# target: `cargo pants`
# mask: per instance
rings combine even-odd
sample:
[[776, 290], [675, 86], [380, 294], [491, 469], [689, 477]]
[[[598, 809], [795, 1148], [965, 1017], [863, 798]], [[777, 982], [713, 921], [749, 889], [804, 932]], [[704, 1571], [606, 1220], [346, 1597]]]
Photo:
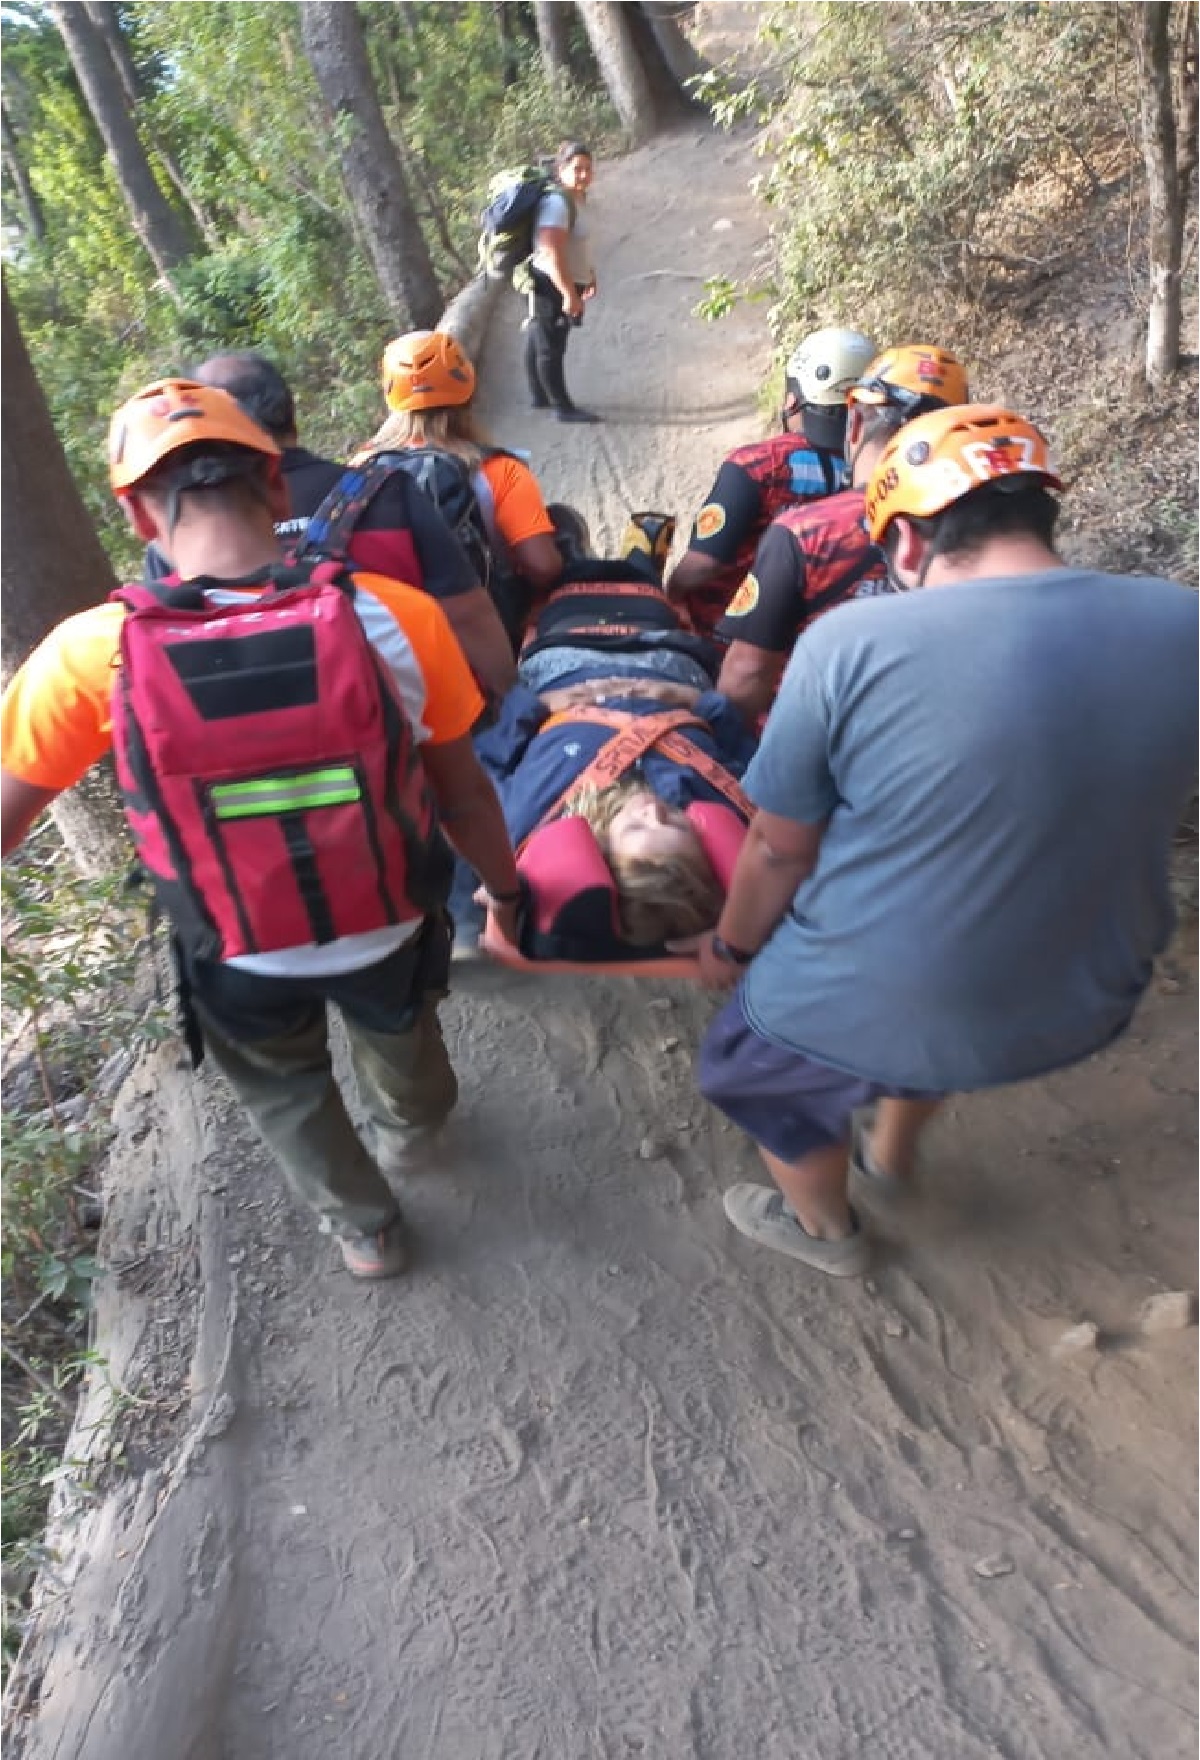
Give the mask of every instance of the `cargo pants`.
[[[185, 968], [189, 999], [207, 1053], [225, 1077], [279, 1163], [294, 1194], [319, 1216], [322, 1228], [340, 1236], [375, 1235], [398, 1215], [398, 1203], [378, 1163], [400, 1172], [406, 1153], [450, 1114], [457, 1100], [457, 1081], [442, 1035], [436, 1008], [447, 990], [450, 937], [448, 918], [429, 917], [414, 940], [380, 962], [358, 971], [313, 978], [270, 978], [211, 962], [189, 961]], [[371, 1126], [374, 1154], [368, 1152], [352, 1122], [334, 1076], [326, 1013], [332, 1004], [343, 1019], [358, 1093]]]

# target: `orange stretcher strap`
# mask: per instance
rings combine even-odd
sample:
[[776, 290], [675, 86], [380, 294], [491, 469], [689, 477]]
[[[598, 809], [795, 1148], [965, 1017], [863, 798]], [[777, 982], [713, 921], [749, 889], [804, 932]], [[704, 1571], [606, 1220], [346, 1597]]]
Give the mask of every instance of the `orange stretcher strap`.
[[554, 713], [541, 726], [539, 733], [561, 724], [582, 722], [613, 728], [614, 735], [539, 822], [539, 826], [560, 814], [577, 791], [588, 786], [606, 786], [620, 779], [649, 749], [655, 749], [672, 761], [695, 771], [731, 804], [748, 822], [757, 810], [738, 783], [719, 762], [680, 731], [686, 727], [707, 727], [707, 722], [685, 710], [666, 711], [657, 714], [633, 717], [626, 711], [606, 709], [594, 704], [579, 709]]
[[606, 741], [586, 768], [574, 778], [540, 818], [534, 832], [560, 815], [572, 799], [585, 788], [610, 786], [620, 780], [648, 750], [657, 745], [681, 726], [704, 725], [697, 718], [683, 709], [642, 716], [588, 706], [585, 710], [556, 712], [539, 727], [539, 734], [561, 725], [585, 722], [609, 727], [614, 730], [613, 737]]
[[613, 583], [602, 581], [594, 581], [556, 587], [543, 605], [543, 610], [562, 601], [578, 597], [633, 598], [652, 601], [659, 605], [673, 609], [662, 588], [634, 583]]
[[590, 963], [555, 960], [533, 960], [524, 955], [503, 937], [490, 913], [479, 946], [495, 962], [511, 969], [542, 977], [548, 974], [599, 977], [660, 978], [698, 982], [700, 977], [699, 959], [690, 955], [674, 955], [639, 961], [610, 961]]

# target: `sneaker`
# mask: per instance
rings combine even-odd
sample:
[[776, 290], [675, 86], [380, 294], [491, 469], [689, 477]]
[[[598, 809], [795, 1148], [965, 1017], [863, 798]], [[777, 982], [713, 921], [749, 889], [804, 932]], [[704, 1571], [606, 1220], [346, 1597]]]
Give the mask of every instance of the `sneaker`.
[[601, 423], [602, 417], [580, 407], [571, 405], [557, 408], [557, 421], [564, 423], [593, 424]]
[[828, 1240], [813, 1237], [807, 1233], [780, 1192], [774, 1188], [741, 1182], [728, 1190], [723, 1198], [726, 1215], [735, 1228], [755, 1242], [798, 1259], [813, 1268], [835, 1277], [859, 1276], [867, 1269], [870, 1257], [868, 1243], [853, 1213], [854, 1233], [844, 1239]]
[[408, 1256], [403, 1219], [399, 1214], [387, 1226], [374, 1235], [339, 1236], [339, 1244], [345, 1268], [353, 1278], [364, 1280], [382, 1280], [400, 1275], [407, 1268]]

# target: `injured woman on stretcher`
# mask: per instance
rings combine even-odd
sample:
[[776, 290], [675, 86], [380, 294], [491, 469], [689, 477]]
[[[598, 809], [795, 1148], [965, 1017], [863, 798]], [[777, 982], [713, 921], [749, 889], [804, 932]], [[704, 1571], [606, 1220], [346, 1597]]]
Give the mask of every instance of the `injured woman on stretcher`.
[[555, 508], [567, 563], [563, 581], [533, 618], [518, 664], [519, 683], [503, 701], [493, 725], [475, 735], [476, 750], [499, 795], [522, 877], [519, 947], [514, 949], [487, 923], [474, 876], [460, 866], [451, 905], [456, 924], [456, 957], [469, 957], [478, 945], [504, 963], [563, 963], [631, 970], [670, 969], [670, 943], [715, 926], [752, 809], [737, 783], [755, 751], [755, 738], [736, 707], [714, 689], [720, 651], [690, 631], [662, 592], [653, 563], [635, 548], [618, 563], [586, 556], [586, 529]]

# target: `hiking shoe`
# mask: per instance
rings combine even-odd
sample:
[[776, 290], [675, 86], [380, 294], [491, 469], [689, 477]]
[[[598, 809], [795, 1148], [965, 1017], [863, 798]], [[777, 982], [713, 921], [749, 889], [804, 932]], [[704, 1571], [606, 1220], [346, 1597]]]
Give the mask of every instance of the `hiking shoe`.
[[733, 1226], [757, 1244], [768, 1247], [798, 1259], [813, 1268], [835, 1277], [851, 1277], [863, 1274], [869, 1265], [869, 1246], [853, 1212], [854, 1233], [844, 1239], [828, 1240], [813, 1237], [804, 1230], [791, 1207], [776, 1188], [742, 1182], [729, 1189], [724, 1196], [725, 1213]]
[[398, 1276], [406, 1269], [408, 1257], [403, 1218], [399, 1214], [386, 1227], [372, 1235], [340, 1236], [338, 1242], [345, 1267], [352, 1277], [363, 1280], [380, 1280]]
[[564, 423], [593, 424], [601, 423], [601, 417], [576, 405], [557, 408], [557, 421]]

